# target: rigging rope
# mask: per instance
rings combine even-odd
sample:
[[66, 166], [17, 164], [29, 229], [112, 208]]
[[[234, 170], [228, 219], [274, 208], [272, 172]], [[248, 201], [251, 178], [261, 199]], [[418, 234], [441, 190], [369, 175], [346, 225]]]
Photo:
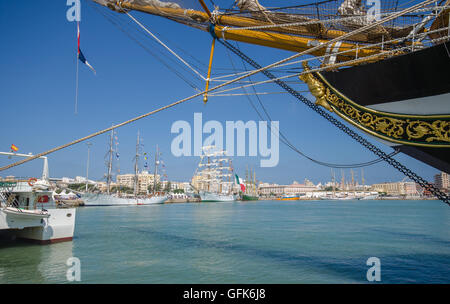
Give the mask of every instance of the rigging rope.
[[[439, 199], [450, 206], [450, 198], [433, 184], [429, 183], [424, 179], [409, 169], [393, 158], [371, 143], [328, 113], [319, 106], [313, 103], [283, 82], [277, 79], [276, 83], [291, 94], [327, 120], [368, 149], [380, 158], [386, 162], [418, 184], [424, 189], [428, 190]], [[228, 42], [218, 39], [219, 42], [232, 51], [255, 68], [260, 70], [261, 66]], [[260, 71], [269, 78], [275, 78], [275, 76], [266, 70]]]
[[[259, 95], [263, 95], [282, 94], [287, 94], [287, 92], [283, 91], [279, 91], [281, 92], [264, 92], [248, 93], [250, 92], [242, 93], [238, 93], [220, 94], [210, 94], [207, 96], [216, 97], [225, 97], [238, 96], [242, 96]], [[302, 91], [305, 92], [307, 91]]]
[[160, 44], [165, 48], [173, 55], [177, 58], [190, 69], [198, 76], [206, 82], [206, 78], [176, 53], [170, 48], [165, 44], [156, 36], [144, 26], [130, 14], [126, 11], [125, 10], [125, 14], [128, 16], [145, 31], [150, 35]]
[[[374, 160], [362, 163], [352, 164], [337, 164], [319, 161], [307, 155], [301, 151], [295, 146], [290, 142], [280, 129], [278, 129], [279, 134], [278, 137], [282, 143], [283, 143], [292, 150], [300, 155], [317, 164], [328, 167], [333, 168], [358, 168], [372, 165], [380, 162], [384, 159], [378, 158]], [[256, 93], [255, 86], [252, 86], [252, 88], [260, 105], [267, 117], [269, 121], [273, 121], [262, 101]], [[256, 112], [260, 119], [264, 120], [264, 119], [258, 110], [257, 110], [245, 88], [242, 89], [246, 92], [248, 100], [252, 107]], [[388, 156], [393, 156], [399, 153], [399, 150], [395, 150]], [[240, 57], [245, 70], [247, 70], [245, 63], [244, 58]], [[230, 61], [234, 69], [234, 64], [230, 56]], [[271, 126], [268, 123], [268, 127], [272, 133]], [[240, 51], [239, 47], [236, 44], [236, 48]], [[251, 77], [248, 77], [250, 81], [251, 81]], [[272, 132], [273, 136], [276, 134]]]
[[[364, 62], [370, 59], [374, 59], [380, 56], [380, 54], [376, 54], [365, 57], [350, 60], [332, 65], [328, 65], [317, 68], [311, 68], [308, 73], [318, 72], [332, 68], [336, 68], [344, 66], [356, 64]], [[221, 93], [227, 92], [247, 87], [273, 82], [280, 80], [299, 76], [307, 72], [294, 73], [296, 74], [287, 75], [275, 78], [248, 84], [246, 85], [221, 90], [216, 92], [216, 94]], [[316, 59], [323, 58], [330, 55], [325, 55], [323, 56], [317, 56], [311, 59], [307, 59], [301, 60], [280, 64], [279, 66], [284, 66], [293, 64], [297, 64], [303, 62], [308, 62]], [[389, 54], [395, 55], [398, 51], [407, 51], [411, 49], [411, 46], [406, 46], [390, 51], [386, 51], [383, 55], [385, 56]], [[436, 43], [447, 40], [450, 36], [450, 35], [435, 39], [429, 41]], [[240, 75], [246, 72], [242, 72], [223, 76], [224, 78], [235, 75]], [[335, 53], [338, 54], [345, 53], [346, 51]], [[219, 76], [215, 79], [220, 78]], [[444, 44], [445, 48], [447, 46]], [[252, 71], [257, 71], [256, 69]], [[429, 33], [433, 31], [427, 32]], [[287, 83], [286, 81], [283, 82]]]
[[[334, 19], [313, 20], [307, 21], [296, 22], [284, 23], [270, 24], [257, 26], [241, 27], [228, 27], [230, 26], [224, 27], [221, 31], [223, 32], [237, 30], [260, 30], [276, 28], [291, 27], [311, 25], [317, 24], [336, 23], [340, 23], [348, 21], [359, 20], [367, 15], [358, 15], [356, 16], [344, 17], [338, 16]], [[444, 9], [450, 6], [433, 6], [432, 8], [428, 8], [418, 9], [413, 11], [409, 13], [416, 12], [426, 12], [432, 10], [440, 9]], [[382, 17], [391, 16], [389, 15], [394, 14], [397, 12], [391, 12], [387, 13], [380, 13], [379, 16]]]
[[[177, 71], [174, 67], [165, 61], [153, 51], [145, 45], [124, 28], [124, 26], [118, 18], [114, 18], [112, 14], [109, 16], [95, 6], [93, 6], [100, 14], [114, 26], [124, 33], [128, 37], [142, 48], [148, 53], [156, 59], [168, 69], [174, 73], [177, 76], [191, 87], [197, 92], [201, 91], [196, 84], [191, 80], [184, 76], [181, 72]], [[169, 59], [174, 63], [178, 65], [179, 63]], [[149, 36], [145, 35], [144, 37], [146, 38]], [[145, 34], [137, 32], [139, 34]]]

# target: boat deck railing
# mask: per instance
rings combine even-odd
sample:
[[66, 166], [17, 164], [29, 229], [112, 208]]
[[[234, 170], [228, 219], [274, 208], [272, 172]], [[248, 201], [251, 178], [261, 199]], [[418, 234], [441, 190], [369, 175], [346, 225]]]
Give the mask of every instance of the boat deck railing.
[[19, 203], [17, 199], [14, 194], [13, 194], [9, 191], [3, 191], [5, 192], [0, 192], [0, 208], [12, 207], [16, 208], [19, 212], [23, 212], [19, 207]]

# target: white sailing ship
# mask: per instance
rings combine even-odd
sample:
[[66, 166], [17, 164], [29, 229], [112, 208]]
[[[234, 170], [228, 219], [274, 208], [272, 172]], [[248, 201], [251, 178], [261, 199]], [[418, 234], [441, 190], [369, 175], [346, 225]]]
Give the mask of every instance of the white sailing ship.
[[214, 146], [206, 146], [202, 148], [203, 155], [202, 153], [199, 164], [193, 179], [193, 183], [197, 189], [202, 202], [219, 202], [234, 201], [237, 199], [237, 195], [233, 193], [233, 186], [234, 182], [232, 176], [232, 167], [231, 160], [226, 155], [226, 151], [219, 150]]
[[[138, 186], [139, 160], [140, 155], [139, 151], [140, 145], [140, 138], [138, 132], [136, 148], [135, 165], [134, 189], [134, 193], [131, 197], [120, 193], [111, 193], [112, 172], [113, 162], [113, 152], [114, 154], [113, 143], [114, 134], [111, 130], [109, 149], [109, 159], [107, 163], [108, 172], [106, 176], [107, 180], [107, 193], [86, 193], [82, 194], [82, 197], [86, 206], [109, 206], [132, 205], [144, 205], [163, 204], [168, 199], [167, 195], [154, 192], [151, 196], [145, 196], [139, 195]], [[155, 160], [155, 179], [157, 174], [157, 170], [158, 160], [156, 155]]]

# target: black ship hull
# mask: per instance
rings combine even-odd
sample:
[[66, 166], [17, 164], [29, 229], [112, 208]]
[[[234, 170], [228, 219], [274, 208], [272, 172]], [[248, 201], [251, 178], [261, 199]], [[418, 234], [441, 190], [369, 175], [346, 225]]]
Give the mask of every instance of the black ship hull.
[[[402, 152], [442, 171], [450, 173], [450, 41], [426, 49], [417, 51], [373, 63], [332, 71], [314, 73], [315, 80], [322, 86], [323, 98], [333, 111], [347, 121], [383, 142], [398, 149]], [[316, 98], [322, 97], [315, 94]]]

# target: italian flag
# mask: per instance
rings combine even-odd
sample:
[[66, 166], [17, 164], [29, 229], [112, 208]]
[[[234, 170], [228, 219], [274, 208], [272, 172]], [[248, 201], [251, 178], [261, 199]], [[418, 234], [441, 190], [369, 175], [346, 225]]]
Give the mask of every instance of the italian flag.
[[245, 190], [246, 188], [243, 180], [239, 178], [237, 174], [235, 174], [236, 182], [239, 186], [240, 184], [241, 191], [244, 192], [245, 192]]

